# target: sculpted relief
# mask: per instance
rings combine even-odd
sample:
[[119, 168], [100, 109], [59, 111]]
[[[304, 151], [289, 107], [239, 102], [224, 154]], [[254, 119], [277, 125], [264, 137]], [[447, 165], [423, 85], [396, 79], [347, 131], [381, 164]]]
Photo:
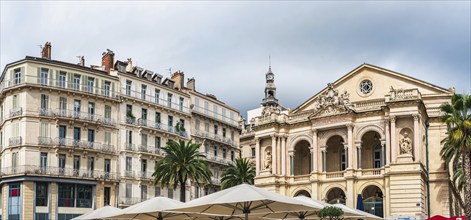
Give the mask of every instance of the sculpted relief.
[[338, 89], [334, 89], [332, 83], [330, 83], [329, 82], [327, 91], [320, 95], [320, 96], [313, 104], [314, 108], [313, 110], [316, 114], [322, 110], [323, 110], [324, 114], [330, 115], [345, 111], [349, 109], [348, 105], [350, 104], [349, 97], [350, 96], [348, 92], [344, 91], [343, 93], [339, 93]]

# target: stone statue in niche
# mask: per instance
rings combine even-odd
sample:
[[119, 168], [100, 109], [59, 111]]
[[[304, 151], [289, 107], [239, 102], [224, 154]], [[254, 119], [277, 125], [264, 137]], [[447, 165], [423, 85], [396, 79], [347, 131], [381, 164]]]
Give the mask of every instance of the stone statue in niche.
[[408, 132], [404, 132], [403, 136], [400, 140], [399, 144], [400, 150], [400, 154], [411, 154], [412, 152], [412, 147], [411, 138], [410, 140]]
[[264, 166], [266, 170], [271, 169], [272, 163], [272, 158], [271, 151], [266, 151], [265, 163]]

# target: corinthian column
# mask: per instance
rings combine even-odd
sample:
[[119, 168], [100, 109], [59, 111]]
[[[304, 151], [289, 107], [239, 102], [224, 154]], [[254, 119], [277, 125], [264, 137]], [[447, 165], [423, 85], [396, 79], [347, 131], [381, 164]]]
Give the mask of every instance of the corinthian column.
[[312, 143], [311, 157], [312, 165], [312, 172], [317, 172], [318, 170], [318, 150], [317, 133], [317, 129], [312, 129], [312, 136], [313, 134]]
[[385, 120], [385, 124], [386, 148], [386, 156], [385, 160], [387, 167], [390, 163], [391, 157], [391, 143], [389, 119], [387, 119]]
[[351, 122], [350, 124], [347, 124], [348, 133], [347, 140], [348, 138], [347, 149], [349, 149], [345, 152], [347, 152], [348, 159], [347, 160], [347, 169], [352, 169], [353, 163], [353, 130], [354, 126]]
[[413, 115], [414, 123], [414, 153], [415, 161], [421, 161], [421, 153], [420, 136], [420, 130], [419, 125], [420, 115], [416, 114]]
[[282, 135], [281, 138], [281, 169], [281, 173], [282, 175], [286, 175], [286, 143], [286, 135]]
[[391, 163], [396, 162], [397, 152], [396, 135], [396, 118], [395, 116], [391, 116], [390, 118], [391, 128]]
[[277, 168], [277, 162], [276, 164], [277, 159], [277, 155], [276, 140], [276, 135], [271, 135], [272, 139], [272, 174], [276, 174]]
[[261, 158], [259, 157], [261, 157], [260, 152], [260, 140], [259, 138], [255, 138], [256, 144], [255, 150], [256, 166], [256, 176], [259, 176], [260, 170], [260, 162]]

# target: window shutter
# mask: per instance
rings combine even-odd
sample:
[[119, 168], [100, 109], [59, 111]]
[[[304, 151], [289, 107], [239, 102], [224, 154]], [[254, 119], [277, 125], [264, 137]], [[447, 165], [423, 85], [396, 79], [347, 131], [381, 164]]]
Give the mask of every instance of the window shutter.
[[21, 67], [20, 72], [21, 70], [21, 74], [20, 83], [24, 82], [26, 77], [25, 68], [26, 67]]
[[68, 80], [68, 87], [71, 88], [72, 88], [73, 82], [73, 73], [67, 72]]
[[55, 86], [59, 86], [59, 70], [55, 70], [55, 83], [56, 81]]
[[37, 70], [37, 79], [35, 83], [40, 83], [41, 82], [40, 79], [40, 75], [41, 67], [38, 67]]
[[111, 92], [110, 92], [112, 97], [114, 97], [112, 98], [116, 97], [115, 88], [115, 84], [113, 81], [111, 84]]
[[14, 70], [10, 70], [10, 77], [9, 82], [7, 86], [12, 85], [13, 84], [14, 76]]
[[82, 82], [82, 91], [89, 91], [87, 90], [88, 82], [88, 77], [84, 75], [83, 75], [81, 80]]

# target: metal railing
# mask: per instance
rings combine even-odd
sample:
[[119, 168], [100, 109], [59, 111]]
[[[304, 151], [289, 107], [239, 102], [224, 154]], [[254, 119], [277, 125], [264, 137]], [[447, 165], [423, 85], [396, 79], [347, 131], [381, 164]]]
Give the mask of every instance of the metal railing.
[[135, 118], [126, 117], [125, 119], [125, 123], [128, 124], [139, 126], [145, 128], [146, 128], [163, 131], [173, 133], [183, 137], [188, 137], [188, 135], [186, 131], [178, 131], [172, 126], [168, 126], [168, 125], [153, 121], [145, 119], [140, 118], [136, 120]]
[[125, 170], [124, 175], [124, 177], [130, 178], [134, 178], [135, 176], [135, 172], [131, 170]]
[[145, 201], [146, 200], [138, 197], [120, 197], [119, 204], [126, 205], [133, 205], [138, 203], [141, 202]]
[[57, 109], [53, 110], [49, 109], [39, 109], [39, 114], [43, 116], [53, 116], [66, 118], [83, 120], [97, 123], [101, 123], [114, 126], [116, 124], [113, 118], [107, 118], [97, 114], [93, 114], [85, 112], [81, 112], [72, 110], [62, 109]]
[[106, 179], [116, 180], [119, 178], [119, 174], [114, 172], [110, 172], [91, 170], [81, 169], [65, 168], [49, 166], [44, 167], [29, 165], [21, 165], [23, 166], [9, 167], [5, 167], [0, 169], [0, 175], [4, 176], [5, 175], [19, 175], [23, 174], [28, 175], [37, 175], [60, 176], [81, 178]]
[[13, 137], [9, 138], [9, 144], [10, 148], [12, 146], [17, 146], [22, 144], [22, 136], [16, 136], [18, 137]]
[[140, 100], [154, 104], [164, 107], [179, 111], [181, 112], [188, 113], [190, 112], [188, 107], [186, 103], [180, 104], [181, 103], [170, 102], [167, 100], [159, 98], [155, 96], [152, 96], [147, 94], [143, 94], [139, 92], [131, 90], [125, 89], [127, 88], [122, 88], [121, 93], [122, 95]]
[[223, 164], [227, 165], [231, 165], [235, 163], [234, 161], [233, 161], [229, 158], [225, 158], [217, 156], [214, 156], [214, 154], [207, 152], [209, 153], [202, 152], [201, 154], [206, 157], [206, 160]]
[[48, 137], [38, 136], [38, 145], [53, 146], [62, 146], [75, 148], [79, 148], [97, 150], [107, 153], [112, 153], [116, 152], [115, 148], [113, 145], [98, 143], [100, 142], [93, 142], [89, 141], [79, 140], [68, 138], [62, 138], [58, 137], [53, 139], [54, 138]]
[[136, 149], [135, 150], [135, 145], [131, 143], [125, 143], [125, 150], [131, 151], [135, 151]]
[[106, 89], [94, 86], [91, 86], [87, 84], [80, 84], [74, 83], [70, 81], [39, 77], [31, 76], [23, 76], [12, 80], [7, 80], [0, 83], [0, 92], [11, 87], [26, 85], [34, 85], [51, 87], [55, 88], [71, 90], [81, 92], [87, 93], [104, 97], [111, 98], [117, 98], [119, 93], [110, 89]]
[[206, 116], [209, 117], [216, 119], [225, 123], [231, 125], [235, 127], [239, 127], [239, 122], [236, 120], [218, 113], [214, 113], [214, 112], [208, 109], [202, 108], [204, 107], [194, 106], [192, 109], [192, 111], [197, 112]]
[[222, 136], [212, 133], [204, 131], [198, 130], [196, 130], [194, 135], [204, 138], [208, 138], [212, 140], [227, 144], [232, 146], [237, 147], [236, 142], [227, 137]]
[[10, 109], [9, 113], [9, 117], [13, 117], [22, 115], [23, 111], [22, 112], [22, 107], [17, 107], [19, 108]]
[[150, 172], [142, 171], [138, 173], [138, 178], [143, 179], [153, 179], [153, 172]]

